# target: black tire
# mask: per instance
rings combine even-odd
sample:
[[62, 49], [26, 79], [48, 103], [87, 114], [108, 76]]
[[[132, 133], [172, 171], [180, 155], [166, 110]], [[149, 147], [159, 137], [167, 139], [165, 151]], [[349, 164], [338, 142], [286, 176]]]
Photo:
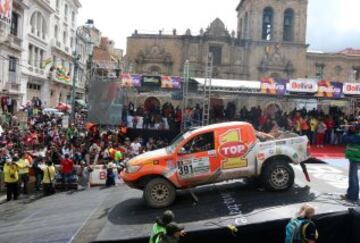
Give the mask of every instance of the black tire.
[[166, 207], [172, 204], [174, 201], [176, 197], [176, 190], [174, 186], [168, 181], [162, 178], [154, 178], [147, 183], [144, 190], [144, 195], [143, 195], [145, 200], [148, 205], [149, 206], [153, 208], [161, 208]]
[[284, 191], [288, 190], [293, 186], [294, 182], [294, 177], [295, 177], [293, 168], [290, 166], [289, 162], [285, 161], [271, 161], [264, 167], [262, 172], [261, 179], [263, 185], [267, 190], [272, 191]]

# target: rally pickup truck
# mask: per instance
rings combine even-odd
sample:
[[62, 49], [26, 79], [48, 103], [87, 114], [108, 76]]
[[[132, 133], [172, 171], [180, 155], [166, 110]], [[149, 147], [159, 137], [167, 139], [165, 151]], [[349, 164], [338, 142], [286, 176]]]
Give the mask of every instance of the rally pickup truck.
[[143, 190], [145, 200], [150, 207], [159, 208], [166, 207], [172, 204], [176, 197], [176, 189], [186, 189], [233, 179], [246, 178], [258, 178], [265, 188], [272, 191], [285, 191], [294, 185], [294, 171], [290, 164], [301, 165], [305, 175], [308, 178], [304, 161], [309, 160], [308, 145], [308, 140], [306, 136], [301, 137], [296, 135], [276, 139], [257, 132], [250, 123], [242, 122], [227, 122], [189, 130], [179, 135], [168, 147], [140, 155], [126, 162], [125, 168], [121, 173], [121, 177], [128, 186], [138, 189]]

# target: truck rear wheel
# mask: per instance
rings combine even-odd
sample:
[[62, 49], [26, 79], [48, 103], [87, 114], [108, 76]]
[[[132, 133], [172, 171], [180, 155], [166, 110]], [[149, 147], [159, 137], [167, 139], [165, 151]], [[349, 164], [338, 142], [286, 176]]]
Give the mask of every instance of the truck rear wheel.
[[262, 181], [263, 184], [266, 189], [272, 191], [285, 191], [289, 189], [293, 186], [294, 182], [294, 177], [295, 177], [293, 169], [288, 162], [284, 161], [275, 161], [268, 164], [267, 164], [263, 170], [261, 177]]
[[174, 202], [176, 195], [176, 190], [174, 186], [168, 181], [162, 178], [154, 178], [147, 183], [144, 190], [144, 198], [148, 206], [155, 208], [161, 208], [166, 207], [170, 205]]

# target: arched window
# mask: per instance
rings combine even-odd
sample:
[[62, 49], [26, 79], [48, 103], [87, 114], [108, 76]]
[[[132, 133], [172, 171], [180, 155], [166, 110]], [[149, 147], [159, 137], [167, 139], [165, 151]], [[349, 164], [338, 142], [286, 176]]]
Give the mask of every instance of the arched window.
[[272, 40], [273, 30], [273, 9], [270, 7], [268, 7], [264, 9], [263, 14], [263, 20], [262, 35], [262, 39], [265, 40], [269, 41]]
[[65, 4], [64, 11], [65, 21], [67, 21], [68, 15], [68, 6], [69, 5]]
[[55, 25], [54, 30], [54, 36], [57, 41], [58, 39], [59, 29], [57, 25]]
[[67, 33], [65, 30], [63, 33], [63, 42], [66, 47], [67, 41]]
[[293, 41], [293, 37], [294, 33], [293, 34], [294, 18], [294, 11], [291, 9], [286, 9], [284, 13], [284, 19], [283, 36], [283, 40], [286, 41]]
[[34, 12], [31, 17], [30, 20], [31, 29], [31, 33], [35, 35], [44, 40], [46, 38], [47, 30], [47, 25], [44, 16], [39, 12]]
[[243, 26], [243, 21], [241, 18], [239, 22], [238, 38], [241, 39], [242, 38], [243, 28], [242, 30]]
[[248, 39], [248, 14], [246, 11], [244, 19], [244, 39]]
[[33, 14], [30, 21], [31, 29], [31, 33], [33, 34], [37, 34], [35, 33], [36, 25], [36, 16], [37, 18], [36, 14]]
[[153, 75], [160, 75], [161, 74], [161, 70], [160, 67], [156, 66], [151, 66], [149, 72], [150, 70], [150, 74]]

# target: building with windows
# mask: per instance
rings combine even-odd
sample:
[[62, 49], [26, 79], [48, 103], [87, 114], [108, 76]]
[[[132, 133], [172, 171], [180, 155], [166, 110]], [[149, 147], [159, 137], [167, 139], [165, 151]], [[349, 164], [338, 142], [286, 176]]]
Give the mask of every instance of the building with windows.
[[241, 0], [236, 9], [238, 22], [236, 32], [227, 30], [224, 23], [217, 18], [205, 30], [201, 29], [198, 34], [192, 34], [190, 30], [180, 36], [174, 29], [172, 33], [166, 34], [161, 31], [157, 34], [143, 34], [136, 31], [127, 39], [127, 60], [133, 68], [133, 72], [145, 74], [181, 75], [186, 59], [190, 62], [192, 76], [203, 78], [207, 61], [208, 54], [212, 52], [214, 62], [213, 77], [224, 79], [259, 80], [264, 77], [284, 78], [288, 79], [295, 78], [316, 78], [343, 81], [360, 81], [360, 53], [356, 50], [348, 49], [335, 53], [328, 53], [309, 51], [309, 46], [306, 42], [307, 8], [308, 1], [304, 0], [295, 1], [281, 0]]
[[51, 55], [50, 43], [51, 39], [51, 28], [49, 19], [55, 10], [51, 5], [50, 1], [37, 0], [31, 1], [21, 1], [28, 6], [24, 11], [23, 38], [22, 48], [23, 50], [20, 64], [21, 70], [21, 91], [23, 94], [22, 105], [34, 97], [38, 97], [42, 100], [44, 105], [49, 105], [49, 88], [48, 75], [44, 63], [47, 58]]
[[115, 48], [115, 42], [106, 37], [101, 37], [100, 46], [94, 47], [93, 52], [93, 61], [95, 70], [95, 74], [99, 77], [106, 78], [115, 78], [120, 76], [122, 66], [123, 54], [123, 50]]
[[[77, 36], [77, 27], [76, 22], [78, 13], [78, 9], [82, 6], [78, 0], [51, 0], [51, 5], [55, 10], [51, 16], [50, 38], [51, 54], [49, 57], [52, 63], [49, 77], [50, 83], [49, 90], [50, 90], [49, 94], [50, 106], [55, 106], [59, 103], [71, 103], [71, 93], [74, 68], [74, 60], [73, 60], [76, 47], [82, 48], [82, 46], [76, 44]], [[81, 81], [76, 83], [76, 89], [77, 93], [84, 93], [84, 89], [82, 84], [83, 68], [84, 65], [81, 65], [81, 69], [78, 73]], [[82, 85], [82, 89], [78, 87]]]
[[8, 97], [14, 101], [15, 106], [19, 106], [25, 93], [21, 88], [21, 71], [22, 65], [27, 65], [26, 61], [22, 59], [23, 43], [24, 39], [23, 30], [25, 28], [24, 23], [24, 19], [25, 13], [29, 8], [28, 4], [24, 1], [14, 0], [12, 11], [10, 9], [8, 17], [9, 23], [4, 20], [0, 21], [0, 95]]

